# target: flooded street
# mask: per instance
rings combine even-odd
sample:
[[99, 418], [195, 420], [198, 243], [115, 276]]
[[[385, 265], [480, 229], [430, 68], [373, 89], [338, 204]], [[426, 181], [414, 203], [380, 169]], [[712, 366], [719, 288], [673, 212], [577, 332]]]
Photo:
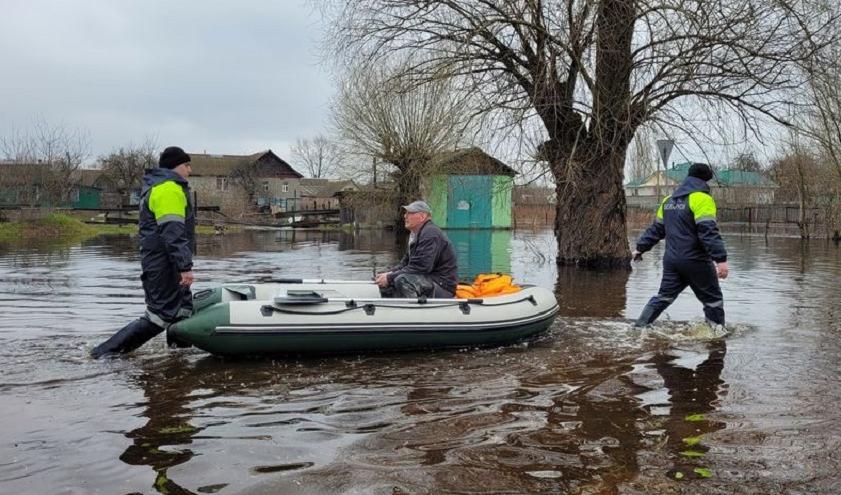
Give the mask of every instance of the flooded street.
[[[90, 349], [144, 310], [136, 241], [126, 236], [101, 237], [78, 246], [0, 251], [0, 430], [0, 493], [43, 494], [283, 494], [567, 493], [576, 494], [776, 494], [841, 494], [841, 248], [829, 242], [726, 236], [732, 275], [722, 284], [730, 336], [713, 341], [698, 330], [702, 307], [687, 289], [650, 332], [633, 333], [628, 326], [659, 287], [661, 244], [628, 274], [557, 270], [552, 231], [449, 232], [457, 247], [463, 278], [484, 271], [511, 271], [516, 281], [554, 288], [562, 311], [549, 332], [534, 341], [502, 348], [281, 359], [227, 360], [193, 349], [167, 349], [162, 335], [124, 359], [89, 360]], [[243, 232], [200, 238], [195, 266], [197, 290], [228, 282], [254, 282], [292, 276], [368, 280], [397, 261], [390, 232], [283, 232]]]

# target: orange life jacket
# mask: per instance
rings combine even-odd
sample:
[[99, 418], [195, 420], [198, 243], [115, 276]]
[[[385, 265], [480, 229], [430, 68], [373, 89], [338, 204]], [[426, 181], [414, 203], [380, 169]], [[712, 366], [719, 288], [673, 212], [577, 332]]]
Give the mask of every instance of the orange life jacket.
[[476, 276], [472, 285], [458, 284], [455, 295], [456, 298], [471, 298], [490, 297], [517, 292], [523, 289], [512, 283], [512, 276], [505, 274], [497, 273], [495, 274], [480, 274]]

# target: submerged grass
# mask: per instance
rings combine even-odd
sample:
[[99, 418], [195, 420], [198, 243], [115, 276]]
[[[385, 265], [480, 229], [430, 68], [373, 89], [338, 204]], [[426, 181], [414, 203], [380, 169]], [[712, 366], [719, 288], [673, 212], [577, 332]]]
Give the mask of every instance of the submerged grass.
[[[21, 246], [36, 243], [52, 243], [71, 244], [102, 234], [123, 234], [132, 235], [137, 234], [137, 224], [124, 225], [106, 224], [87, 224], [74, 216], [57, 213], [51, 213], [42, 218], [16, 222], [0, 222], [0, 242], [14, 246]], [[214, 230], [209, 226], [197, 226], [197, 233], [204, 234], [212, 234]]]
[[96, 229], [87, 225], [80, 221], [67, 215], [52, 213], [40, 219], [25, 221], [0, 223], [0, 242], [15, 244], [28, 244], [34, 241], [51, 240], [73, 242], [94, 236], [98, 233]]

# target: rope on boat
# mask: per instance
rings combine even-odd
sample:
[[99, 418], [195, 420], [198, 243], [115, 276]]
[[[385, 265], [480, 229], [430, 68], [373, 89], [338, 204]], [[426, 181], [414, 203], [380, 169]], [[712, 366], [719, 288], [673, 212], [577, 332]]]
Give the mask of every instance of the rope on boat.
[[346, 302], [346, 307], [341, 309], [315, 312], [292, 310], [270, 305], [265, 305], [261, 307], [261, 312], [264, 316], [268, 316], [275, 312], [277, 313], [297, 315], [335, 315], [355, 310], [362, 309], [369, 315], [373, 315], [376, 308], [423, 309], [449, 307], [458, 306], [464, 314], [470, 314], [470, 304], [490, 307], [517, 304], [523, 302], [531, 302], [536, 307], [537, 303], [533, 295], [530, 295], [521, 299], [493, 304], [489, 304], [481, 299], [474, 299], [445, 304], [439, 304], [429, 305], [422, 303], [411, 305], [376, 304], [370, 303], [359, 305], [352, 300]]

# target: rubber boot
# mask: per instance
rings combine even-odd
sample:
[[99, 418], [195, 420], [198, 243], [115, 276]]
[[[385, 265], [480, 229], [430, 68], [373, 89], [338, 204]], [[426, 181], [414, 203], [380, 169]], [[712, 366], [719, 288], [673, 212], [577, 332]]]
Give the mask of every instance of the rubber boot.
[[649, 302], [644, 308], [638, 319], [634, 322], [633, 327], [638, 328], [646, 327], [652, 323], [656, 318], [655, 314], [655, 309]]
[[168, 347], [173, 348], [187, 348], [192, 347], [192, 344], [179, 339], [175, 336], [171, 330], [172, 324], [166, 328], [166, 342]]
[[105, 355], [128, 353], [138, 348], [164, 330], [144, 317], [141, 317], [125, 326], [106, 341], [94, 348], [91, 352], [91, 357], [97, 359]]

